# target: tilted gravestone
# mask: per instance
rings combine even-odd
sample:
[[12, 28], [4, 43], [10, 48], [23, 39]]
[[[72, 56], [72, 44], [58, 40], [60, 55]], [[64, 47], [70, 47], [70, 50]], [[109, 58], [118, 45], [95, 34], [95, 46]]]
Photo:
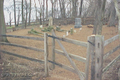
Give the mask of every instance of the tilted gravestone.
[[49, 17], [49, 26], [53, 26], [53, 18], [51, 17]]
[[74, 28], [78, 28], [82, 27], [81, 22], [81, 18], [75, 18], [75, 24]]

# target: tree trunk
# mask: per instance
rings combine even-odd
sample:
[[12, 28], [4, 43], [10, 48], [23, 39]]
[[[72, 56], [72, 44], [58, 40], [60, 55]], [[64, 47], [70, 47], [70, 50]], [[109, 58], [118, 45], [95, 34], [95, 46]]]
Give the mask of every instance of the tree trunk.
[[45, 0], [43, 0], [43, 27], [44, 25], [44, 10]]
[[11, 19], [12, 21], [11, 16], [11, 11], [9, 14], [10, 23], [9, 21], [10, 25], [11, 28]]
[[14, 18], [15, 28], [16, 26], [16, 4], [15, 0], [14, 1]]
[[77, 7], [76, 5], [77, 1], [78, 0], [72, 0], [72, 7], [73, 7], [72, 11], [73, 9], [72, 13], [72, 17], [75, 18], [76, 18], [77, 14], [76, 6]]
[[59, 0], [60, 10], [61, 14], [61, 18], [63, 16], [62, 13], [63, 12], [62, 9], [61, 1]]
[[34, 1], [35, 5], [36, 15], [36, 21], [35, 21], [37, 24], [37, 8], [35, 0]]
[[48, 18], [48, 0], [46, 0], [46, 21]]
[[65, 17], [66, 19], [65, 12], [65, 4], [64, 0], [62, 2], [63, 9], [62, 7], [63, 13], [64, 14], [62, 14], [64, 19]]
[[18, 12], [18, 16], [17, 25], [16, 26], [20, 25], [19, 24], [20, 16], [20, 8]]
[[27, 10], [28, 8], [27, 1], [25, 0], [26, 6], [26, 16], [25, 25], [25, 29], [27, 26], [27, 14], [28, 14]]
[[114, 26], [115, 28], [115, 21], [116, 13], [114, 3], [112, 0], [111, 4], [110, 8], [111, 7], [110, 9], [111, 11], [108, 24], [108, 27]]
[[52, 1], [52, 18], [53, 18], [53, 14], [54, 6], [53, 5], [54, 5]]
[[[119, 20], [118, 23], [118, 28], [119, 36], [120, 38], [120, 0], [114, 0], [116, 13], [117, 13], [118, 19]], [[120, 71], [120, 70], [119, 69], [119, 71]], [[119, 76], [120, 78], [120, 75]]]
[[41, 11], [40, 14], [40, 25], [42, 25], [41, 15]]
[[28, 25], [30, 25], [31, 15], [31, 0], [30, 0], [30, 4], [29, 13], [29, 21]]
[[102, 23], [104, 11], [105, 7], [104, 8], [106, 1], [106, 0], [103, 1], [103, 4], [102, 1], [103, 0], [96, 0], [95, 4], [96, 4], [95, 17], [94, 27], [93, 34], [97, 34], [101, 35], [102, 31], [102, 29], [103, 23]]
[[22, 6], [21, 4], [22, 10], [22, 28], [24, 28], [24, 12], [23, 5], [24, 7], [23, 2], [23, 0], [22, 1]]
[[[0, 0], [0, 34], [1, 34], [5, 35], [6, 33], [6, 31], [5, 20], [4, 15], [3, 6], [4, 0]], [[4, 41], [7, 42], [8, 41], [6, 37], [0, 37], [0, 41]]]
[[81, 18], [82, 14], [81, 15], [82, 11], [83, 0], [81, 0], [80, 11], [79, 15]]

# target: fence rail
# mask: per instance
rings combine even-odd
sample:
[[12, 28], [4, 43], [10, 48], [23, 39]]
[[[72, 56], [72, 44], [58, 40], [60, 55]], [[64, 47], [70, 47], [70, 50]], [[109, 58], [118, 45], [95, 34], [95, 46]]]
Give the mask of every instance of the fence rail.
[[44, 50], [43, 49], [39, 49], [31, 47], [20, 45], [11, 43], [1, 42], [0, 43], [2, 45], [7, 45], [12, 46], [19, 47], [32, 50], [37, 51], [44, 52]]
[[48, 37], [49, 37], [60, 40], [66, 42], [71, 43], [77, 45], [84, 46], [82, 47], [87, 47], [87, 42], [79, 41], [66, 38], [63, 38], [55, 36], [48, 35]]
[[[12, 46], [19, 47], [32, 50], [37, 51], [44, 52], [44, 60], [40, 60], [28, 57], [21, 55], [16, 54], [11, 52], [3, 51], [5, 50], [0, 50], [2, 52], [6, 54], [14, 56], [25, 59], [36, 62], [44, 63], [45, 65], [45, 75], [48, 76], [48, 62], [52, 63], [54, 67], [55, 65], [72, 72], [77, 74], [79, 77], [79, 78], [83, 80], [85, 77], [85, 80], [88, 80], [89, 71], [88, 67], [89, 69], [90, 56], [91, 54], [91, 80], [96, 80], [106, 71], [119, 59], [120, 59], [120, 55], [118, 56], [114, 59], [103, 69], [102, 67], [103, 61], [101, 60], [104, 60], [109, 56], [119, 49], [120, 47], [120, 45], [118, 45], [114, 48], [106, 53], [105, 54], [104, 56], [102, 55], [104, 50], [103, 49], [105, 46], [111, 43], [119, 38], [119, 35], [117, 35], [111, 38], [104, 41], [104, 40], [103, 36], [96, 36], [96, 35], [88, 37], [88, 42], [84, 42], [70, 39], [66, 38], [57, 37], [55, 33], [52, 33], [52, 35], [48, 35], [47, 33], [44, 34], [44, 38], [30, 37], [23, 36], [9, 35], [0, 35], [1, 38], [1, 36], [4, 37], [10, 37], [17, 38], [30, 39], [35, 40], [44, 41], [44, 49], [40, 49], [32, 47], [25, 46], [11, 43], [1, 42], [0, 43], [2, 45], [7, 45]], [[88, 48], [87, 49], [87, 56], [86, 58], [72, 54], [68, 53], [67, 52], [64, 47], [61, 43], [60, 41], [62, 41], [70, 43], [84, 47]], [[71, 64], [73, 68], [70, 67], [66, 65], [59, 63], [55, 61], [55, 53], [60, 54], [67, 57]], [[74, 62], [71, 60], [74, 59], [85, 63], [86, 64], [85, 68], [85, 72], [79, 71], [79, 70], [76, 66]], [[51, 37], [52, 39], [52, 60], [49, 60], [48, 57], [48, 37]], [[56, 40], [62, 49], [63, 51], [56, 49], [55, 48], [55, 38]], [[98, 74], [99, 76], [99, 77], [97, 76]], [[99, 71], [100, 69], [100, 73]]]
[[108, 45], [109, 44], [119, 38], [119, 35], [117, 35], [109, 39], [104, 42], [104, 46]]
[[[114, 59], [106, 66], [105, 67], [102, 71], [102, 74], [106, 71], [119, 59], [120, 59], [120, 55], [119, 55]], [[104, 54], [106, 55], [103, 56], [103, 60], [104, 60], [109, 56], [119, 49], [120, 49], [120, 45], [117, 46], [108, 52]], [[119, 39], [119, 35], [115, 35], [117, 36], [113, 36], [113, 37], [109, 39], [104, 42], [104, 46], [108, 45], [109, 44], [118, 39]]]
[[4, 50], [0, 50], [1, 52], [6, 54], [10, 55], [21, 58], [32, 61], [37, 62], [44, 63], [44, 61], [42, 60], [40, 60], [28, 57], [21, 55], [15, 54], [17, 53], [8, 52]]
[[[68, 53], [71, 58], [76, 60], [81, 61], [85, 63], [86, 63], [86, 58], [83, 58], [83, 57], [72, 54]], [[65, 56], [64, 52], [59, 50], [55, 49], [56, 54], [57, 53]]]
[[118, 56], [109, 63], [102, 71], [103, 73], [109, 69], [119, 58], [120, 60], [120, 55]]
[[103, 57], [103, 59], [105, 59], [109, 56], [120, 48], [120, 45], [118, 45], [118, 46], [114, 48], [110, 51], [106, 53], [105, 54]]
[[32, 37], [22, 36], [10, 35], [0, 35], [0, 36], [5, 37], [10, 37], [19, 38], [28, 39], [37, 40], [44, 41], [44, 38]]

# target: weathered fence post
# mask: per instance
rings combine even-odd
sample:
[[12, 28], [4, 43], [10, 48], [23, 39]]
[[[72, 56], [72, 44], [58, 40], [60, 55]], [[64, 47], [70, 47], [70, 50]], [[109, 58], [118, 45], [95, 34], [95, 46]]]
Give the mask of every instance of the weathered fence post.
[[[89, 77], [89, 63], [90, 63], [90, 53], [91, 55], [94, 55], [94, 49], [95, 49], [94, 42], [95, 42], [95, 35], [93, 35], [88, 37], [88, 45], [87, 45], [87, 57], [86, 58], [87, 60], [86, 60], [86, 68], [85, 68], [85, 74], [87, 75], [85, 76], [85, 80], [88, 80], [88, 77]], [[94, 56], [91, 56], [91, 58], [92, 60], [91, 61], [93, 62], [91, 64], [94, 63], [94, 60], [93, 59], [94, 59]], [[94, 66], [93, 65], [91, 65], [91, 70], [93, 70], [94, 73], [94, 70], [93, 70], [94, 69]], [[95, 77], [93, 76], [93, 73], [91, 72], [91, 78]], [[92, 79], [92, 80], [94, 80]]]
[[103, 63], [103, 59], [104, 45], [104, 37], [101, 35], [96, 35], [95, 38], [95, 80], [102, 80], [102, 75]]
[[[52, 38], [52, 61], [55, 62], [55, 38]], [[55, 69], [55, 64], [53, 62], [52, 67], [52, 69]], [[54, 31], [53, 29], [52, 34], [53, 37], [54, 35], [54, 33], [53, 35]]]
[[47, 77], [49, 75], [48, 70], [48, 34], [46, 33], [44, 33], [44, 57], [45, 69], [45, 76]]

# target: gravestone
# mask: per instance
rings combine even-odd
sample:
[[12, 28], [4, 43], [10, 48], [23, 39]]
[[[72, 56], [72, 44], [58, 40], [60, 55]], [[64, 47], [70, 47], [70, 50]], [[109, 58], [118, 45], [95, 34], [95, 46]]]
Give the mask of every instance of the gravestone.
[[49, 17], [49, 26], [53, 26], [53, 18], [51, 17]]
[[81, 22], [81, 18], [75, 18], [75, 24], [74, 28], [78, 28], [82, 27]]

